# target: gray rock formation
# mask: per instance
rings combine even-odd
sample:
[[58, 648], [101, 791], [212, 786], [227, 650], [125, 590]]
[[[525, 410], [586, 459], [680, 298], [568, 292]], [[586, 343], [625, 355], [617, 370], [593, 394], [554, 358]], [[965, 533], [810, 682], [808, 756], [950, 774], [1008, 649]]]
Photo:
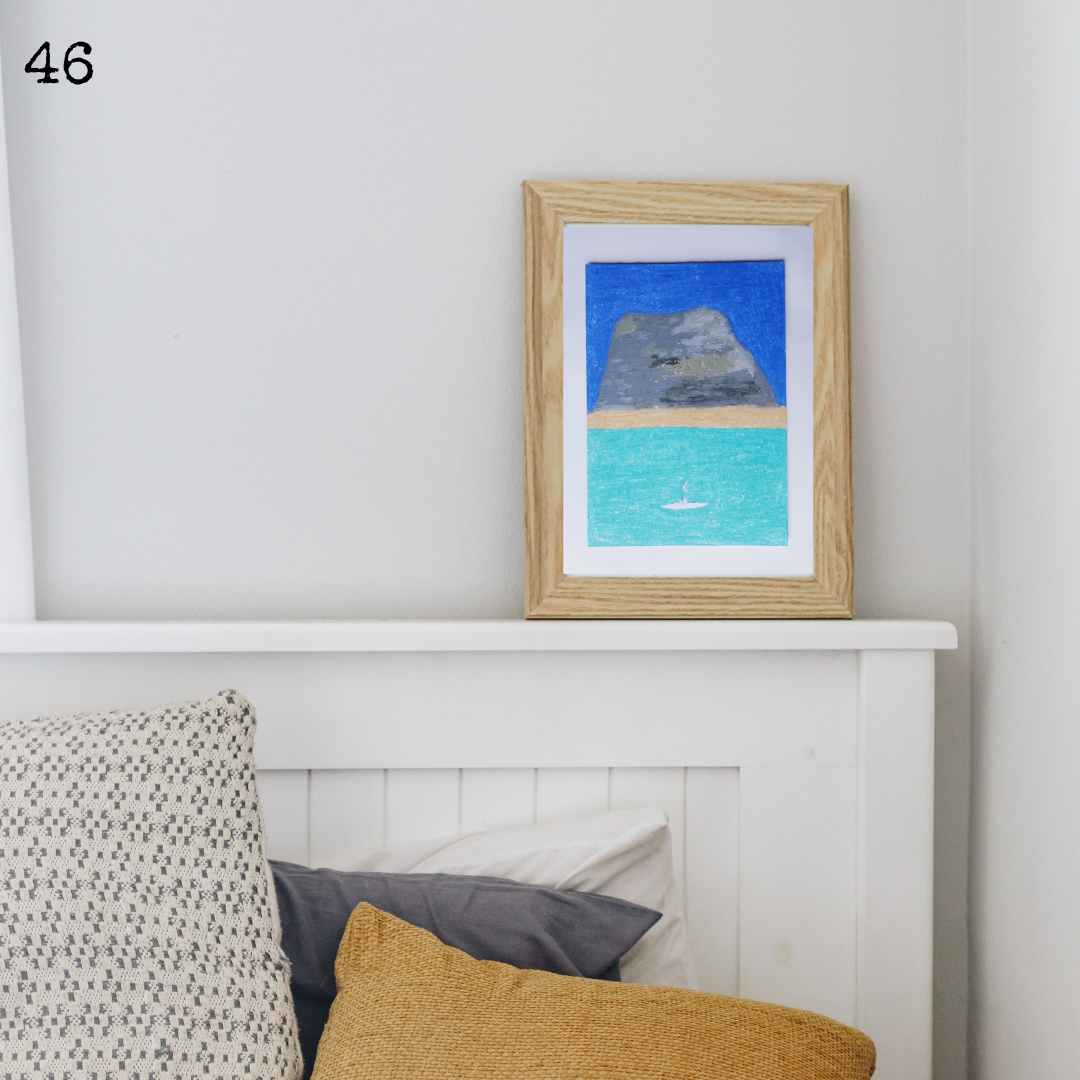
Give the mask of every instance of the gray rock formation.
[[595, 409], [599, 411], [662, 408], [701, 408], [734, 405], [776, 406], [775, 393], [749, 350], [737, 339], [726, 316], [715, 309], [701, 307], [670, 314], [627, 313], [616, 322], [609, 348], [608, 359]]

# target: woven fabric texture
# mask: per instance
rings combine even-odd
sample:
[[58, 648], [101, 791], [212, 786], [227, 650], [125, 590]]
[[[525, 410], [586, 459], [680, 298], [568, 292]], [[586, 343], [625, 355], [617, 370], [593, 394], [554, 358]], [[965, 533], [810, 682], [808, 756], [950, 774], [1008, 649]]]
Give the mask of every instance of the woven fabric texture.
[[874, 1069], [874, 1046], [865, 1035], [821, 1016], [768, 1004], [680, 989], [605, 982], [523, 970], [492, 961], [478, 961], [442, 943], [431, 934], [362, 903], [353, 914], [338, 952], [336, 973], [339, 990], [317, 1055], [313, 1080], [637, 1080], [868, 1080]]
[[256, 716], [245, 699], [229, 690], [210, 700], [149, 711], [51, 717], [0, 724], [0, 1075], [6, 1080], [147, 1080], [163, 1078], [213, 1080], [294, 1080], [302, 1073], [286, 963], [276, 942], [252, 756]]

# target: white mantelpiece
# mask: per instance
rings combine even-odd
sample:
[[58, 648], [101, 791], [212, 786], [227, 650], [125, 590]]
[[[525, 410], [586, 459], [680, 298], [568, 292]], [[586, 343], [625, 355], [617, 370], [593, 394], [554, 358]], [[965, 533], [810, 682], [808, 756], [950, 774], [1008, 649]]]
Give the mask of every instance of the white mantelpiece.
[[957, 648], [956, 628], [946, 622], [899, 620], [839, 620], [565, 621], [479, 620], [469, 621], [107, 622], [49, 622], [0, 624], [0, 653], [381, 652], [571, 651], [834, 650], [932, 650]]

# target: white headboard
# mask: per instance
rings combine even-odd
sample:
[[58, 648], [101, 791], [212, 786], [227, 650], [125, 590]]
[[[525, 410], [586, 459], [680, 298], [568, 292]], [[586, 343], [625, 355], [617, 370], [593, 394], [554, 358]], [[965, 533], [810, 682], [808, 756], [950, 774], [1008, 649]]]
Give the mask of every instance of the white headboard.
[[260, 785], [273, 854], [298, 861], [331, 866], [370, 846], [627, 807], [660, 806], [668, 811], [685, 888], [690, 935], [703, 988], [819, 1011], [868, 1032], [879, 1046], [879, 1080], [930, 1080], [931, 1025], [934, 649], [956, 647], [955, 629], [944, 623], [867, 621], [733, 622], [510, 622], [117, 624], [61, 623], [0, 624], [0, 719], [56, 712], [155, 705], [236, 688], [258, 708]]

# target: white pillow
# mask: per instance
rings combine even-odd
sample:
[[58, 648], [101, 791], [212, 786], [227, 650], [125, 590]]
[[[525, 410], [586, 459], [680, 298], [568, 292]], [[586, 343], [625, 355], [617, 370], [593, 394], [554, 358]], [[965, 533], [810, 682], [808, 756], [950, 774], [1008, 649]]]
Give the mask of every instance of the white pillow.
[[302, 1070], [287, 964], [274, 934], [274, 888], [268, 883], [253, 760], [254, 712], [242, 696], [226, 690], [211, 700], [151, 710], [53, 717], [0, 723], [0, 1074], [185, 1080], [299, 1080]]
[[663, 916], [625, 956], [621, 963], [623, 981], [697, 989], [696, 975], [689, 951], [680, 893], [674, 876], [671, 837], [665, 813], [660, 810], [617, 811], [563, 822], [401, 844], [368, 852], [340, 869], [388, 872], [442, 873], [502, 877], [530, 884], [613, 896], [661, 911]]

